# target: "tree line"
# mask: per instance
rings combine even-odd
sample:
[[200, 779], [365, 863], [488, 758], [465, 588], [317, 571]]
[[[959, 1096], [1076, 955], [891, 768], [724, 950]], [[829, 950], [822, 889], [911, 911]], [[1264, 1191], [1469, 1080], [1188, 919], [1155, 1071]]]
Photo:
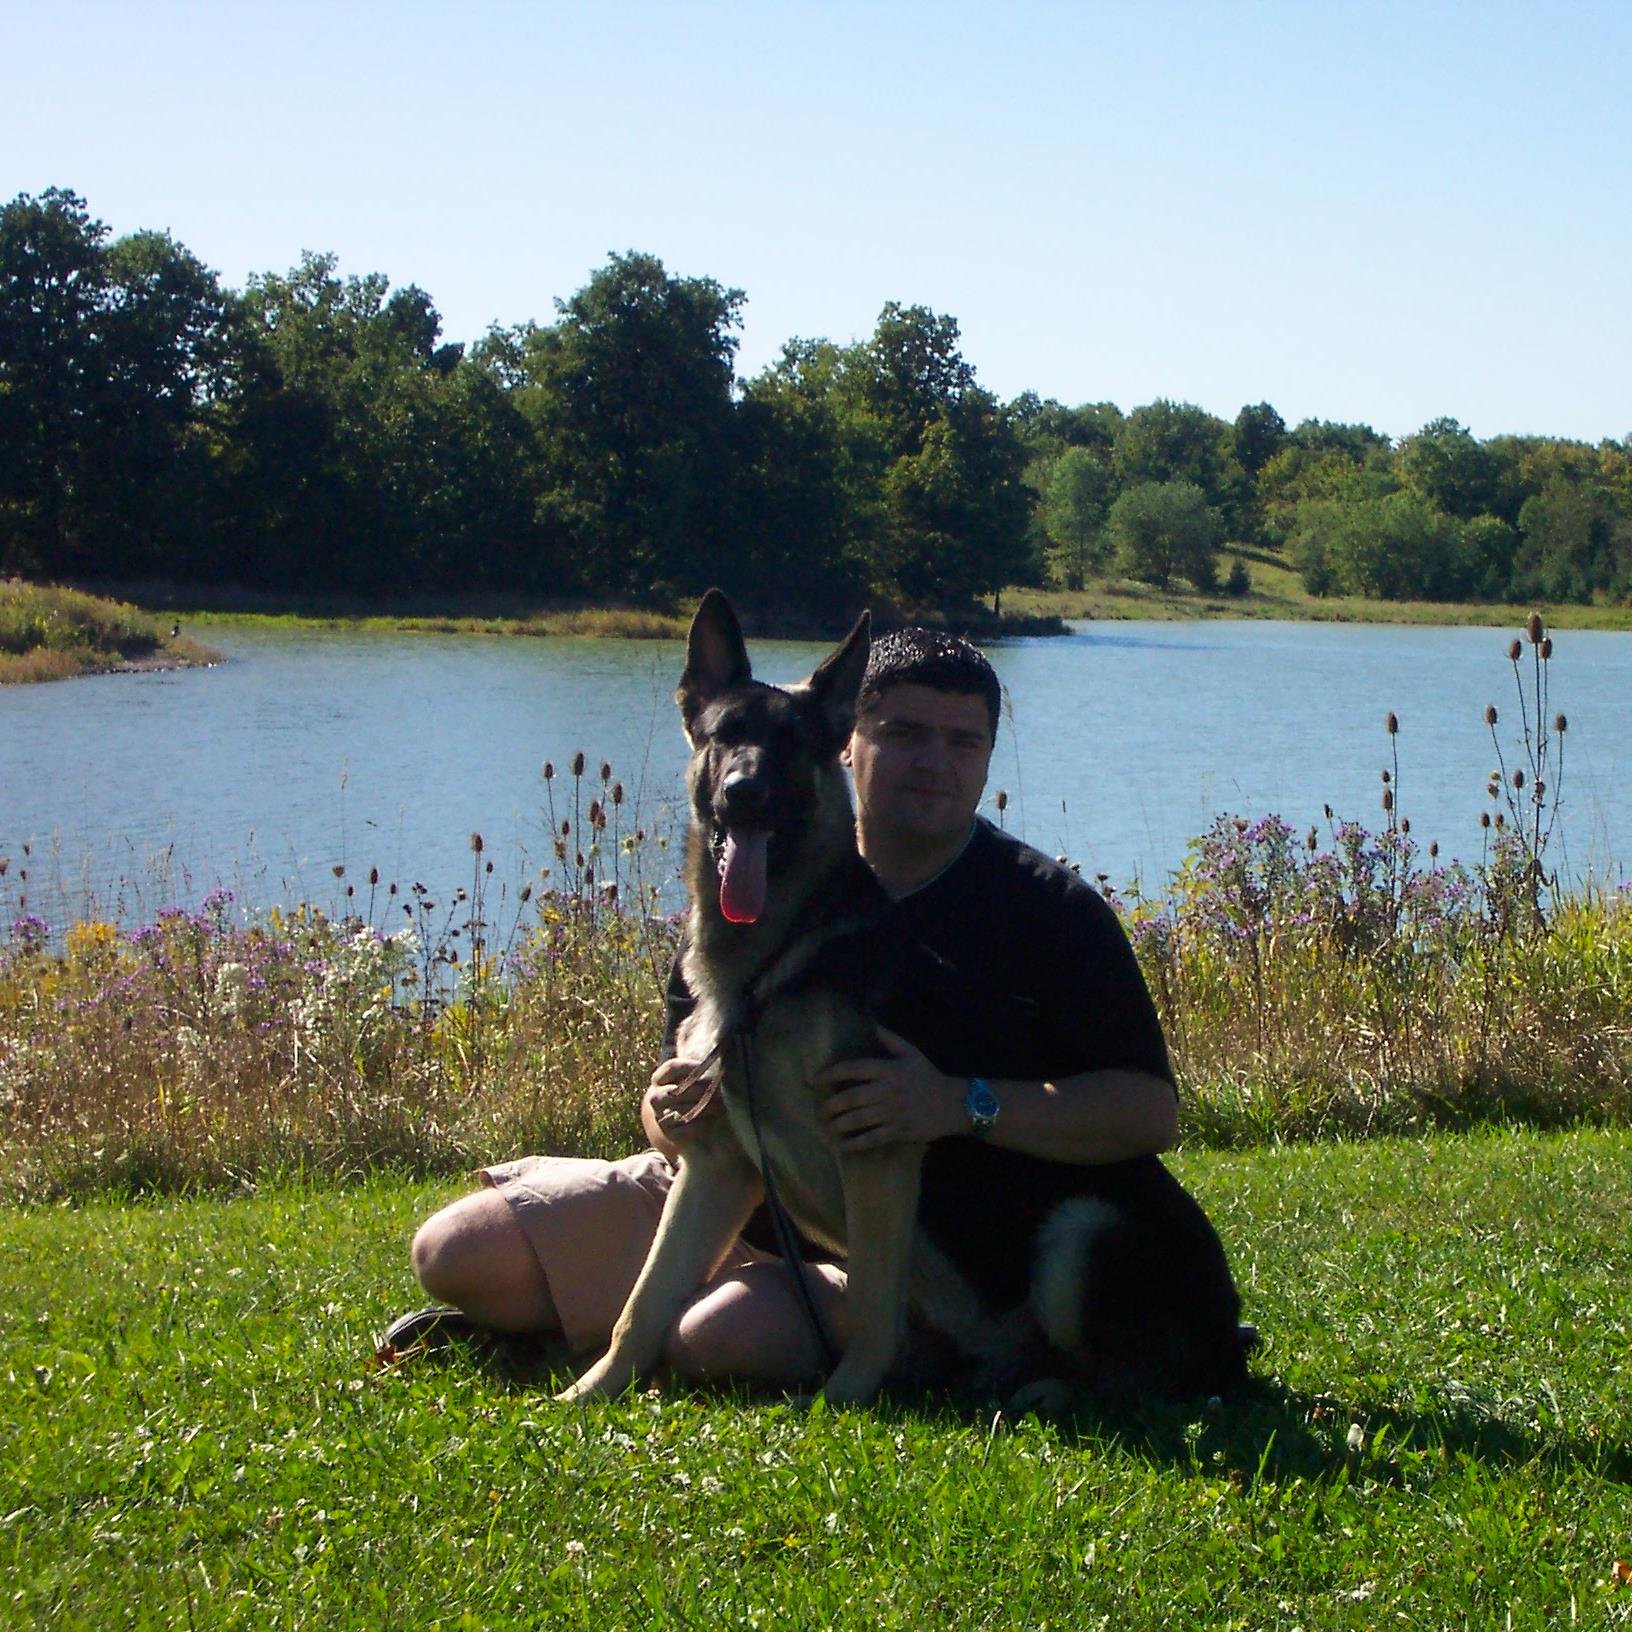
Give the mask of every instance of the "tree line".
[[1241, 549], [1281, 549], [1314, 594], [1567, 601], [1632, 598], [1632, 444], [1505, 436], [1481, 442], [1452, 419], [1437, 420], [1397, 444], [1367, 427], [1309, 420], [1289, 429], [1269, 404], [1245, 406], [1232, 423], [1185, 403], [1063, 405], [1028, 393], [1004, 403], [979, 384], [953, 317], [891, 301], [865, 341], [789, 340], [776, 363], [747, 380], [735, 373], [744, 294], [705, 277], [676, 277], [648, 253], [615, 254], [543, 324], [496, 325], [472, 345], [447, 343], [430, 295], [380, 275], [341, 276], [334, 256], [307, 254], [289, 273], [256, 275], [234, 291], [166, 232], [113, 237], [74, 192], [53, 188], [0, 207], [0, 570], [38, 579], [148, 579], [388, 599], [414, 593], [487, 591], [664, 601], [720, 581], [765, 604], [839, 611], [870, 595], [949, 611], [1015, 583], [1073, 586], [1110, 574], [1207, 591], [1246, 588]]

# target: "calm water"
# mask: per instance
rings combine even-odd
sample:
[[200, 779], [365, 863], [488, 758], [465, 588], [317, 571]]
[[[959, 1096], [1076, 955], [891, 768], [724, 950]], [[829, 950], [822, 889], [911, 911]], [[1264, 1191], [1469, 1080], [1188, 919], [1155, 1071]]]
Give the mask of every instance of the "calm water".
[[[0, 691], [0, 853], [13, 861], [0, 886], [0, 908], [15, 912], [20, 892], [53, 927], [95, 911], [136, 919], [223, 885], [247, 903], [342, 900], [335, 865], [360, 886], [368, 870], [443, 894], [471, 879], [470, 833], [483, 833], [496, 878], [514, 889], [551, 857], [540, 765], [586, 750], [592, 768], [609, 759], [643, 822], [659, 826], [679, 808], [684, 748], [671, 698], [682, 650], [672, 643], [209, 629], [189, 630], [230, 657], [218, 670], [102, 678]], [[1390, 708], [1400, 717], [1401, 803], [1420, 842], [1438, 838], [1444, 855], [1478, 856], [1484, 781], [1494, 756], [1481, 713], [1494, 700], [1510, 762], [1518, 711], [1503, 631], [1219, 622], [1181, 625], [1082, 624], [1069, 638], [1015, 642], [993, 652], [1013, 702], [1000, 734], [988, 796], [1007, 789], [1009, 828], [1118, 882], [1162, 880], [1215, 813], [1279, 813], [1299, 828], [1321, 819], [1322, 805], [1376, 826]], [[1632, 634], [1563, 633], [1555, 645], [1552, 709], [1568, 712], [1561, 859], [1574, 877], [1624, 878], [1632, 856]], [[789, 680], [808, 673], [824, 647], [760, 642], [754, 653], [763, 678]]]

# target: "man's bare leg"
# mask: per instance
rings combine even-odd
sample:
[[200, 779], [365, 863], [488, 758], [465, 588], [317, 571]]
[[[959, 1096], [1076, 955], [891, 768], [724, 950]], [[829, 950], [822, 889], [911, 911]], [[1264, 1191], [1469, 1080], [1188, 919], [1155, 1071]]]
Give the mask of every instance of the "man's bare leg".
[[435, 1300], [455, 1306], [480, 1325], [502, 1333], [532, 1333], [544, 1338], [561, 1336], [562, 1326], [545, 1273], [512, 1208], [496, 1188], [486, 1188], [456, 1200], [429, 1218], [416, 1234], [411, 1249], [412, 1270], [425, 1291]]
[[[821, 1383], [825, 1368], [787, 1270], [778, 1263], [755, 1263], [732, 1272], [704, 1290], [687, 1306], [671, 1329], [664, 1346], [664, 1362], [675, 1377], [694, 1386], [738, 1382], [765, 1388], [809, 1389]], [[510, 1205], [497, 1188], [485, 1188], [454, 1201], [427, 1220], [415, 1236], [411, 1251], [414, 1274], [429, 1297], [459, 1309], [479, 1324], [497, 1331], [559, 1338], [563, 1329], [545, 1273]], [[846, 1340], [842, 1270], [813, 1264], [810, 1282], [833, 1340], [842, 1349]]]

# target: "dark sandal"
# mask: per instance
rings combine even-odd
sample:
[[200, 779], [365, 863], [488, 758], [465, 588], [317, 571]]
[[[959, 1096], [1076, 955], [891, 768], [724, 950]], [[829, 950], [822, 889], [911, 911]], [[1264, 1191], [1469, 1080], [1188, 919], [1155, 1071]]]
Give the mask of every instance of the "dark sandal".
[[414, 1349], [430, 1350], [443, 1348], [451, 1342], [492, 1337], [492, 1333], [462, 1311], [444, 1306], [431, 1306], [407, 1313], [397, 1318], [385, 1329], [380, 1348], [401, 1354]]

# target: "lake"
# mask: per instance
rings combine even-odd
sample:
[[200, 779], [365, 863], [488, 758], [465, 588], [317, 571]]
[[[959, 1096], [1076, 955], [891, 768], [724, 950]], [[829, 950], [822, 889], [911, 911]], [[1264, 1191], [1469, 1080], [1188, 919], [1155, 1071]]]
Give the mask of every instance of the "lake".
[[[250, 907], [309, 900], [334, 909], [366, 873], [443, 894], [471, 881], [470, 834], [482, 833], [496, 881], [512, 892], [553, 858], [541, 766], [587, 752], [592, 776], [609, 760], [638, 821], [677, 829], [685, 749], [671, 698], [683, 655], [679, 643], [292, 630], [196, 624], [187, 631], [229, 657], [217, 669], [117, 676], [0, 690], [0, 855], [12, 858], [0, 885], [0, 910], [27, 906], [54, 927], [97, 913], [134, 921], [224, 886]], [[1400, 804], [1422, 846], [1437, 838], [1445, 857], [1479, 858], [1485, 781], [1495, 757], [1482, 712], [1494, 701], [1510, 769], [1518, 737], [1517, 693], [1504, 649], [1515, 630], [1222, 622], [1178, 624], [1083, 623], [1067, 637], [1006, 642], [991, 652], [1009, 693], [987, 796], [1008, 792], [1007, 827], [1117, 884], [1160, 885], [1216, 813], [1279, 814], [1301, 830], [1332, 808], [1373, 828], [1382, 822], [1380, 770], [1392, 766], [1385, 714], [1399, 716]], [[1632, 854], [1632, 634], [1566, 631], [1556, 638], [1549, 711], [1569, 715], [1556, 860], [1571, 879], [1623, 880]], [[756, 673], [776, 681], [803, 677], [826, 648], [794, 642], [756, 643]]]

